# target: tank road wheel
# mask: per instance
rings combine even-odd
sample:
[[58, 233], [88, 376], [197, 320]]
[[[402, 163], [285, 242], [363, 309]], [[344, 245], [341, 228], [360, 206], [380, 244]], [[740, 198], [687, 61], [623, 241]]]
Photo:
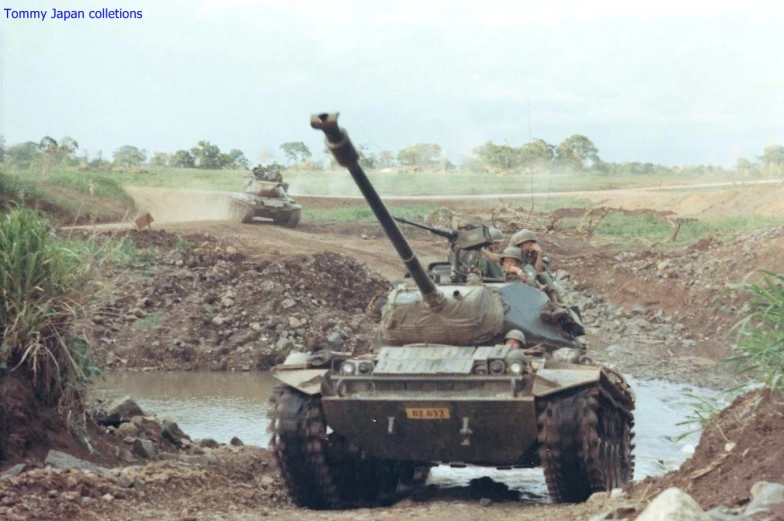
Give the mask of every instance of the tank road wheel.
[[336, 433], [326, 434], [326, 422], [320, 398], [308, 395], [287, 387], [279, 386], [275, 391], [271, 416], [272, 445], [275, 457], [292, 500], [299, 506], [315, 509], [335, 509], [353, 506], [370, 506], [380, 504], [390, 504], [395, 501], [399, 479], [397, 463], [364, 456], [361, 449]]
[[253, 207], [241, 201], [234, 199], [231, 203], [230, 209], [232, 218], [237, 221], [246, 224], [252, 222], [254, 215], [254, 211]]
[[595, 492], [608, 491], [622, 486], [632, 479], [634, 466], [632, 435], [633, 415], [618, 405], [597, 386], [569, 394], [546, 399], [539, 406], [538, 424], [540, 449], [540, 456], [550, 496], [554, 502], [583, 502]]
[[299, 209], [291, 212], [291, 213], [282, 215], [275, 218], [274, 219], [275, 224], [278, 225], [293, 229], [296, 228], [300, 221], [301, 213]]

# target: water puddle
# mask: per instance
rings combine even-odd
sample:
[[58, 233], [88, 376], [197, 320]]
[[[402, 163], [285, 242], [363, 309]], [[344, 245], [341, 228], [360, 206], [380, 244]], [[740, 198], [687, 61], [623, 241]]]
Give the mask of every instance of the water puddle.
[[[268, 373], [205, 373], [183, 372], [179, 373], [129, 373], [111, 374], [93, 391], [97, 396], [108, 399], [130, 394], [145, 411], [176, 421], [185, 432], [195, 439], [208, 437], [227, 444], [234, 435], [247, 444], [267, 446], [269, 441], [267, 411], [269, 398], [276, 381]], [[715, 391], [656, 380], [644, 381], [629, 379], [637, 397], [636, 420], [636, 460], [635, 479], [661, 475], [676, 468], [691, 455], [699, 439], [699, 432], [688, 433], [694, 426], [679, 425], [692, 411], [692, 401], [686, 394], [695, 394], [705, 398], [717, 395]], [[473, 479], [485, 476], [504, 483], [528, 500], [546, 500], [547, 494], [541, 469], [507, 470], [476, 468], [454, 469], [444, 466], [433, 469], [430, 482], [441, 487], [465, 487]]]

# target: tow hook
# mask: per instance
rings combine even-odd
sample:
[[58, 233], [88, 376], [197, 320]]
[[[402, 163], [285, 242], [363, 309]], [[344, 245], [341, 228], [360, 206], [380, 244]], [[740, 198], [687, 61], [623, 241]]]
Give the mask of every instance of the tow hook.
[[460, 445], [465, 446], [470, 446], [470, 437], [473, 431], [469, 427], [469, 417], [463, 417], [463, 422], [461, 430], [459, 432], [464, 438]]

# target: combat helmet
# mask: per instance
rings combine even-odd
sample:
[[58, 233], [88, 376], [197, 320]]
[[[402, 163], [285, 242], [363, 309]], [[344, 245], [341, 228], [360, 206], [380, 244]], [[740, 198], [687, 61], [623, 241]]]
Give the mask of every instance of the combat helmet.
[[490, 237], [493, 243], [498, 243], [503, 242], [503, 232], [499, 229], [495, 227], [489, 227], [489, 231]]
[[510, 240], [510, 246], [518, 246], [522, 243], [528, 241], [532, 241], [536, 242], [536, 237], [535, 233], [531, 230], [527, 229], [523, 229], [513, 234]]
[[523, 261], [522, 255], [519, 248], [515, 247], [507, 247], [500, 256], [500, 260], [503, 261], [504, 258], [511, 258], [516, 259], [522, 263]]
[[525, 336], [522, 331], [516, 329], [512, 329], [505, 335], [504, 340], [513, 339], [518, 341], [522, 344], [525, 344]]

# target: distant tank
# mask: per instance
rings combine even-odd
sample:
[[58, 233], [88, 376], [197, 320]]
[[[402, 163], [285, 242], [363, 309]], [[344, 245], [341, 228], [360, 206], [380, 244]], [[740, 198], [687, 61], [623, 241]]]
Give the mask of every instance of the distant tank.
[[[631, 481], [634, 472], [633, 435], [635, 394], [618, 372], [591, 362], [578, 339], [584, 328], [544, 322], [541, 315], [550, 302], [545, 293], [526, 283], [457, 275], [449, 262], [433, 263], [425, 270], [359, 165], [357, 152], [345, 132], [337, 126], [337, 115], [323, 114], [312, 117], [311, 126], [325, 132], [328, 145], [340, 165], [347, 167], [405, 265], [408, 275], [387, 297], [381, 312], [381, 345], [374, 354], [359, 356], [325, 350], [310, 353], [293, 353], [272, 372], [279, 381], [270, 411], [273, 451], [294, 503], [321, 510], [393, 502], [403, 490], [425, 482], [432, 466], [442, 464], [460, 468], [471, 465], [505, 469], [543, 467], [549, 493], [554, 502], [582, 502], [596, 491], [607, 491]], [[480, 247], [491, 239], [488, 227], [480, 226], [450, 236], [450, 240], [464, 249]]]
[[301, 206], [287, 194], [289, 184], [284, 182], [279, 170], [268, 167], [258, 166], [252, 170], [253, 174], [247, 181], [243, 192], [233, 193], [230, 206], [231, 215], [233, 219], [243, 223], [251, 223], [255, 217], [271, 219], [278, 225], [294, 228], [299, 224], [301, 213]]

